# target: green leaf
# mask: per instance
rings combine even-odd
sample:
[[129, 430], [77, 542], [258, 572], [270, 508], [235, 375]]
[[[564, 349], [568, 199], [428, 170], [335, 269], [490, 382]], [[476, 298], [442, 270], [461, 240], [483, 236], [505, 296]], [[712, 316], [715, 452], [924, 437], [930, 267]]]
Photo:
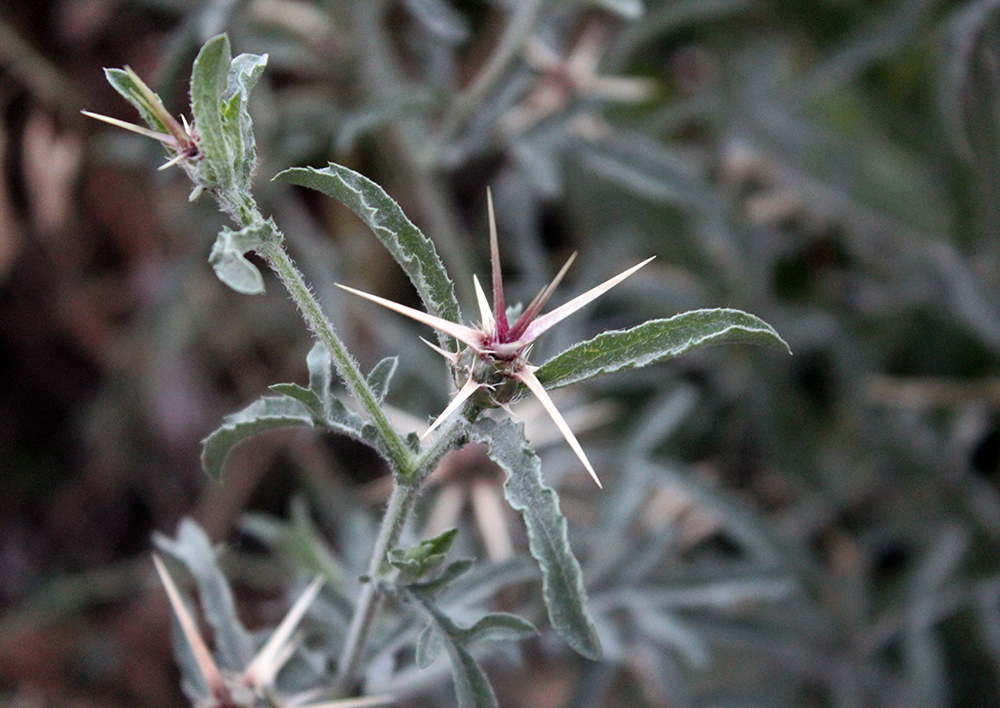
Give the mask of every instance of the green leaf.
[[267, 63], [268, 55], [241, 54], [232, 60], [227, 79], [227, 85], [223, 109], [224, 127], [227, 140], [232, 154], [238, 158], [235, 167], [237, 178], [237, 187], [244, 191], [250, 191], [251, 179], [256, 162], [256, 152], [252, 121], [247, 106], [250, 92], [256, 84]]
[[253, 644], [249, 634], [239, 620], [230, 586], [218, 565], [215, 552], [207, 535], [193, 520], [185, 518], [179, 524], [176, 541], [162, 534], [154, 534], [154, 543], [162, 550], [184, 563], [196, 580], [205, 617], [213, 628], [219, 661], [222, 668], [235, 672], [242, 671], [251, 660], [253, 653]]
[[107, 80], [128, 102], [136, 108], [150, 129], [169, 135], [169, 129], [165, 117], [166, 111], [159, 96], [155, 93], [130, 69], [106, 69], [104, 71]]
[[414, 580], [439, 567], [443, 564], [447, 554], [457, 534], [457, 529], [452, 528], [431, 539], [425, 540], [409, 550], [393, 549], [390, 554], [389, 563], [402, 572], [404, 579]]
[[[403, 269], [415, 287], [428, 313], [455, 322], [461, 322], [461, 316], [453, 286], [432, 242], [409, 221], [397, 203], [378, 185], [367, 178], [345, 167], [332, 163], [325, 169], [293, 168], [280, 173], [275, 179], [318, 190], [344, 203], [366, 223]], [[457, 345], [449, 336], [438, 333], [441, 346], [457, 352]]]
[[239, 412], [228, 416], [224, 420], [222, 426], [203, 440], [202, 465], [206, 473], [216, 480], [220, 479], [224, 462], [232, 448], [244, 440], [265, 431], [277, 428], [302, 425], [313, 427], [314, 423], [313, 414], [299, 400], [286, 396], [265, 396]]
[[[487, 677], [466, 646], [467, 631], [460, 628], [438, 608], [429, 593], [411, 587], [407, 591], [422, 607], [431, 621], [447, 652], [451, 663], [457, 701], [459, 708], [498, 708], [495, 695]], [[428, 637], [424, 640], [429, 643], [432, 638]]]
[[231, 54], [229, 40], [225, 33], [209, 39], [201, 49], [193, 65], [191, 83], [191, 98], [195, 129], [199, 137], [199, 145], [203, 158], [201, 162], [201, 184], [208, 187], [231, 188], [234, 184], [233, 170], [235, 155], [231, 150], [224, 125], [222, 102], [228, 87], [231, 63]]
[[466, 631], [467, 641], [476, 642], [518, 641], [537, 634], [537, 630], [532, 623], [514, 614], [502, 612], [487, 614]]
[[605, 332], [588, 341], [575, 345], [543, 364], [535, 373], [546, 389], [556, 388], [586, 380], [599, 375], [661, 362], [702, 347], [716, 344], [742, 342], [769, 346], [790, 352], [788, 346], [772, 327], [757, 317], [735, 309], [705, 309], [682, 313], [668, 319], [651, 320], [629, 330]]
[[309, 388], [321, 399], [325, 401], [330, 395], [332, 384], [332, 358], [325, 344], [317, 339], [307, 356], [307, 365], [310, 379]]
[[415, 659], [418, 666], [421, 670], [428, 668], [435, 660], [443, 647], [444, 642], [440, 634], [433, 623], [429, 623], [420, 632], [417, 639], [415, 649]]
[[569, 545], [566, 520], [559, 507], [558, 494], [542, 482], [539, 457], [527, 446], [522, 425], [516, 425], [508, 420], [500, 422], [484, 417], [471, 428], [472, 441], [488, 444], [490, 455], [506, 473], [505, 494], [511, 506], [522, 514], [527, 528], [531, 554], [538, 561], [543, 577], [543, 594], [551, 623], [571, 648], [587, 658], [599, 660], [602, 655], [599, 637], [586, 607], [586, 596], [580, 567]]
[[314, 421], [318, 424], [324, 424], [326, 417], [323, 402], [315, 392], [310, 389], [305, 388], [293, 383], [282, 383], [272, 385], [268, 387], [270, 390], [297, 400], [308, 408], [314, 414]]
[[462, 559], [449, 563], [441, 573], [433, 580], [421, 583], [412, 584], [411, 587], [415, 587], [424, 592], [433, 594], [449, 589], [454, 581], [467, 573], [472, 569], [474, 564], [472, 560], [468, 559]]
[[388, 392], [391, 379], [396, 370], [398, 363], [398, 356], [384, 358], [376, 365], [367, 377], [367, 382], [369, 386], [375, 394], [377, 399], [380, 403], [384, 400]]
[[234, 290], [243, 294], [261, 294], [265, 291], [263, 278], [260, 270], [243, 255], [247, 252], [259, 248], [280, 233], [271, 219], [249, 226], [235, 232], [224, 226], [217, 237], [209, 257], [209, 261], [221, 281]]

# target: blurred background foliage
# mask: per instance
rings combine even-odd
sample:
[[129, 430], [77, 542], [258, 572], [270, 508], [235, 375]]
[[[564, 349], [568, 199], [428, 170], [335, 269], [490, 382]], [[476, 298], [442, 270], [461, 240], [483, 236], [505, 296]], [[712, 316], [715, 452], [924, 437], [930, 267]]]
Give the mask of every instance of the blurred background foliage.
[[[559, 393], [606, 487], [598, 493], [564, 445], [537, 425], [544, 473], [560, 490], [608, 656], [599, 664], [576, 658], [548, 633], [488, 662], [503, 706], [997, 706], [1000, 688], [1000, 2], [916, 0], [35, 0], [0, 4], [0, 700], [10, 706], [183, 706], [171, 653], [167, 604], [149, 565], [150, 535], [192, 515], [218, 543], [249, 627], [276, 623], [296, 577], [327, 547], [350, 569], [362, 563], [374, 513], [388, 492], [378, 457], [348, 440], [276, 432], [245, 444], [230, 462], [222, 486], [210, 484], [198, 468], [199, 440], [275, 382], [306, 380], [307, 331], [278, 288], [258, 298], [239, 297], [220, 284], [204, 261], [221, 220], [208, 201], [190, 203], [179, 171], [158, 172], [160, 146], [84, 120], [80, 108], [136, 120], [104, 81], [100, 67], [131, 65], [177, 113], [186, 112], [186, 80], [195, 51], [208, 36], [227, 30], [237, 52], [269, 53], [271, 60], [252, 101], [258, 145], [257, 198], [285, 231], [295, 257], [364, 366], [402, 354], [389, 402], [421, 421], [441, 410], [449, 396], [444, 365], [416, 339], [421, 330], [332, 288], [339, 281], [416, 304], [403, 275], [355, 217], [328, 199], [269, 182], [284, 167], [342, 162], [380, 182], [438, 245], [469, 313], [472, 272], [486, 273], [485, 186], [496, 197], [503, 257], [518, 297], [529, 297], [573, 249], [581, 253], [566, 290], [578, 292], [651, 253], [659, 258], [608, 298], [549, 335], [535, 361], [599, 331], [698, 307], [732, 306], [759, 315], [786, 337], [794, 357], [742, 347], [717, 348]], [[525, 548], [522, 529], [498, 495], [499, 476], [479, 449], [453, 455], [422, 502], [420, 532], [460, 526], [464, 554], [500, 562]], [[436, 705], [452, 696], [439, 671], [422, 680], [396, 681], [403, 705]], [[537, 586], [501, 593], [500, 606], [538, 616]], [[398, 646], [377, 666], [391, 673]]]

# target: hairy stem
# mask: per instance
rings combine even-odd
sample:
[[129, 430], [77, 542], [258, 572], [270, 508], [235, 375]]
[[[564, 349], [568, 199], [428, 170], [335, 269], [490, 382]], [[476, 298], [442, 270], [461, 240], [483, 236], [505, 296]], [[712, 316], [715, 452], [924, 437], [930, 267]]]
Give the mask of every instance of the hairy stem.
[[275, 240], [260, 248], [261, 254], [281, 280], [300, 310], [308, 326], [327, 346], [338, 372], [350, 392], [361, 405], [367, 416], [378, 432], [395, 473], [406, 479], [413, 479], [415, 465], [413, 456], [396, 430], [391, 424], [357, 364], [338, 335], [302, 276], [279, 241]]
[[459, 446], [464, 437], [465, 421], [457, 416], [424, 452], [418, 460], [411, 480], [395, 478], [393, 488], [367, 570], [368, 580], [362, 588], [341, 654], [334, 688], [337, 693], [346, 694], [349, 690], [363, 658], [370, 634], [382, 600], [378, 580], [389, 552], [395, 547], [422, 484], [449, 451]]
[[380, 531], [375, 543], [367, 572], [368, 578], [362, 589], [340, 658], [334, 690], [339, 693], [347, 693], [362, 660], [382, 597], [377, 584], [389, 551], [396, 545], [418, 492], [419, 486], [397, 479], [384, 515]]

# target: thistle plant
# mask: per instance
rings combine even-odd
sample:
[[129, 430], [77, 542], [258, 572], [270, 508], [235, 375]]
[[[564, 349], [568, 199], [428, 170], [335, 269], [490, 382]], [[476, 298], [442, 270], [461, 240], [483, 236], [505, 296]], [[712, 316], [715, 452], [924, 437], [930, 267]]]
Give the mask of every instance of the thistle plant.
[[[526, 441], [522, 427], [503, 411], [526, 392], [536, 396], [595, 482], [598, 473], [547, 392], [607, 373], [659, 363], [698, 348], [732, 341], [788, 348], [774, 329], [755, 316], [733, 309], [697, 310], [602, 334], [571, 347], [538, 366], [528, 363], [531, 346], [547, 330], [623, 281], [652, 260], [645, 260], [551, 311], [544, 312], [573, 257], [526, 308], [508, 307], [504, 292], [492, 198], [488, 199], [492, 277], [492, 307], [478, 280], [473, 280], [480, 317], [479, 326], [464, 324], [454, 287], [431, 240], [413, 225], [379, 185], [342, 165], [288, 169], [274, 178], [321, 191], [351, 208], [370, 228], [406, 273], [425, 307], [421, 311], [349, 288], [344, 288], [436, 329], [436, 348], [449, 362], [456, 394], [423, 435], [398, 429], [387, 414], [385, 403], [397, 362], [392, 356], [364, 374], [286, 251], [278, 226], [259, 211], [250, 188], [257, 157], [247, 99], [268, 58], [244, 53], [232, 59], [226, 35], [209, 39], [195, 59], [191, 81], [192, 121], [172, 119], [154, 92], [131, 70], [106, 70], [108, 81], [138, 110], [147, 128], [95, 116], [160, 141], [169, 152], [167, 165], [180, 167], [194, 183], [192, 198], [208, 192], [239, 228], [222, 228], [208, 258], [220, 280], [240, 293], [256, 294], [264, 291], [264, 276], [245, 255], [252, 251], [264, 260], [294, 300], [317, 341], [307, 357], [309, 384], [274, 384], [273, 392], [231, 416], [204, 441], [203, 462], [206, 472], [218, 481], [228, 452], [241, 441], [275, 427], [306, 426], [349, 436], [372, 446], [391, 468], [393, 487], [359, 592], [347, 599], [351, 617], [342, 645], [336, 650], [336, 676], [321, 679], [307, 697], [285, 695], [274, 686], [284, 660], [294, 648], [290, 634], [320, 590], [314, 581], [256, 657], [230, 661], [234, 679], [218, 670], [164, 566], [156, 562], [182, 630], [185, 656], [195, 655], [197, 683], [207, 689], [191, 697], [203, 705], [304, 704], [363, 705], [353, 698], [382, 600], [390, 594], [410, 608], [423, 626], [414, 646], [419, 666], [426, 666], [442, 648], [450, 659], [459, 706], [495, 706], [495, 695], [471, 647], [484, 639], [518, 640], [536, 631], [524, 618], [493, 611], [466, 628], [447, 615], [440, 598], [472, 567], [468, 560], [445, 561], [456, 534], [451, 530], [406, 550], [399, 542], [422, 486], [448, 453], [472, 442], [481, 443], [506, 475], [505, 497], [525, 521], [530, 551], [541, 572], [543, 597], [551, 625], [572, 649], [592, 661], [601, 659], [601, 640], [589, 613], [581, 569], [571, 549], [557, 493], [543, 482], [539, 459]], [[160, 546], [184, 562], [195, 575], [206, 566], [160, 538]], [[348, 407], [334, 388], [334, 370], [354, 402]], [[201, 582], [203, 603], [209, 584]]]

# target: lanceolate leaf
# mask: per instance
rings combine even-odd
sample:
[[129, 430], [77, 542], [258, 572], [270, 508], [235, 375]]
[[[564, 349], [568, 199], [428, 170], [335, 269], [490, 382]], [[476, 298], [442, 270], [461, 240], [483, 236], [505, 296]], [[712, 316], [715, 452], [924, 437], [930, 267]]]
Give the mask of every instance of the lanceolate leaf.
[[250, 660], [253, 654], [252, 640], [238, 618], [232, 593], [228, 582], [218, 566], [215, 552], [206, 533], [193, 520], [185, 519], [179, 524], [176, 541], [159, 533], [154, 536], [154, 541], [158, 547], [184, 563], [197, 582], [204, 614], [214, 631], [216, 647], [221, 668], [240, 672]]
[[716, 344], [740, 342], [764, 345], [788, 351], [788, 346], [772, 327], [757, 317], [735, 309], [705, 309], [682, 313], [668, 319], [652, 320], [628, 330], [605, 332], [592, 339], [573, 346], [542, 365], [535, 373], [546, 389], [557, 388], [615, 371], [640, 367], [668, 360], [695, 349]]
[[[496, 708], [498, 704], [492, 688], [485, 674], [465, 645], [467, 638], [467, 631], [459, 627], [439, 609], [429, 593], [411, 586], [408, 591], [422, 606], [437, 631], [433, 633], [440, 637], [451, 661], [457, 701], [459, 708]], [[423, 661], [433, 660], [434, 648], [426, 645], [436, 640], [430, 635], [424, 638]]]
[[256, 161], [255, 143], [250, 115], [247, 109], [248, 95], [257, 82], [267, 64], [267, 55], [241, 54], [233, 59], [227, 79], [227, 87], [223, 111], [226, 134], [234, 154], [238, 156], [237, 166], [238, 186], [244, 190], [249, 190], [252, 174]]
[[475, 642], [518, 641], [537, 634], [537, 630], [531, 623], [519, 616], [510, 613], [496, 612], [484, 616], [466, 631], [468, 642]]
[[218, 481], [221, 477], [222, 466], [231, 449], [241, 442], [260, 433], [277, 428], [302, 425], [314, 427], [314, 416], [304, 404], [294, 398], [282, 395], [262, 397], [240, 412], [227, 416], [224, 420], [222, 426], [203, 440], [202, 465], [205, 472]]
[[573, 649], [585, 657], [597, 660], [601, 658], [602, 652], [596, 629], [586, 607], [586, 596], [580, 567], [569, 545], [566, 520], [559, 507], [557, 493], [542, 482], [539, 457], [527, 446], [522, 427], [509, 421], [498, 422], [491, 419], [482, 419], [472, 427], [471, 437], [474, 441], [488, 444], [490, 455], [506, 473], [505, 494], [510, 505], [522, 514], [528, 531], [530, 551], [538, 562], [543, 576], [543, 593], [550, 620], [554, 628]]
[[392, 377], [398, 365], [398, 357], [387, 357], [379, 362], [368, 375], [367, 380], [368, 384], [376, 395], [377, 399], [382, 402], [387, 394]]
[[[453, 285], [447, 274], [432, 242], [409, 221], [398, 205], [380, 186], [363, 176], [345, 167], [332, 163], [326, 169], [294, 168], [280, 173], [275, 179], [315, 189], [341, 201], [359, 216], [371, 229], [404, 270], [416, 289], [428, 313], [453, 322], [462, 322]], [[439, 334], [441, 345], [451, 351], [457, 351], [457, 346], [448, 336]]]
[[150, 102], [147, 92], [159, 102], [159, 97], [145, 86], [136, 74], [130, 70], [112, 69], [104, 69], [105, 75], [109, 83], [131, 104], [138, 110], [142, 118], [150, 128], [162, 133], [169, 133], [169, 128], [160, 113], [162, 104], [156, 105]]
[[209, 40], [201, 49], [193, 65], [191, 87], [192, 112], [194, 116], [194, 126], [199, 136], [199, 146], [204, 157], [203, 175], [206, 186], [232, 187], [234, 181], [233, 169], [235, 155], [230, 150], [223, 123], [222, 101], [228, 85], [231, 62], [230, 44], [227, 35], [219, 35]]

